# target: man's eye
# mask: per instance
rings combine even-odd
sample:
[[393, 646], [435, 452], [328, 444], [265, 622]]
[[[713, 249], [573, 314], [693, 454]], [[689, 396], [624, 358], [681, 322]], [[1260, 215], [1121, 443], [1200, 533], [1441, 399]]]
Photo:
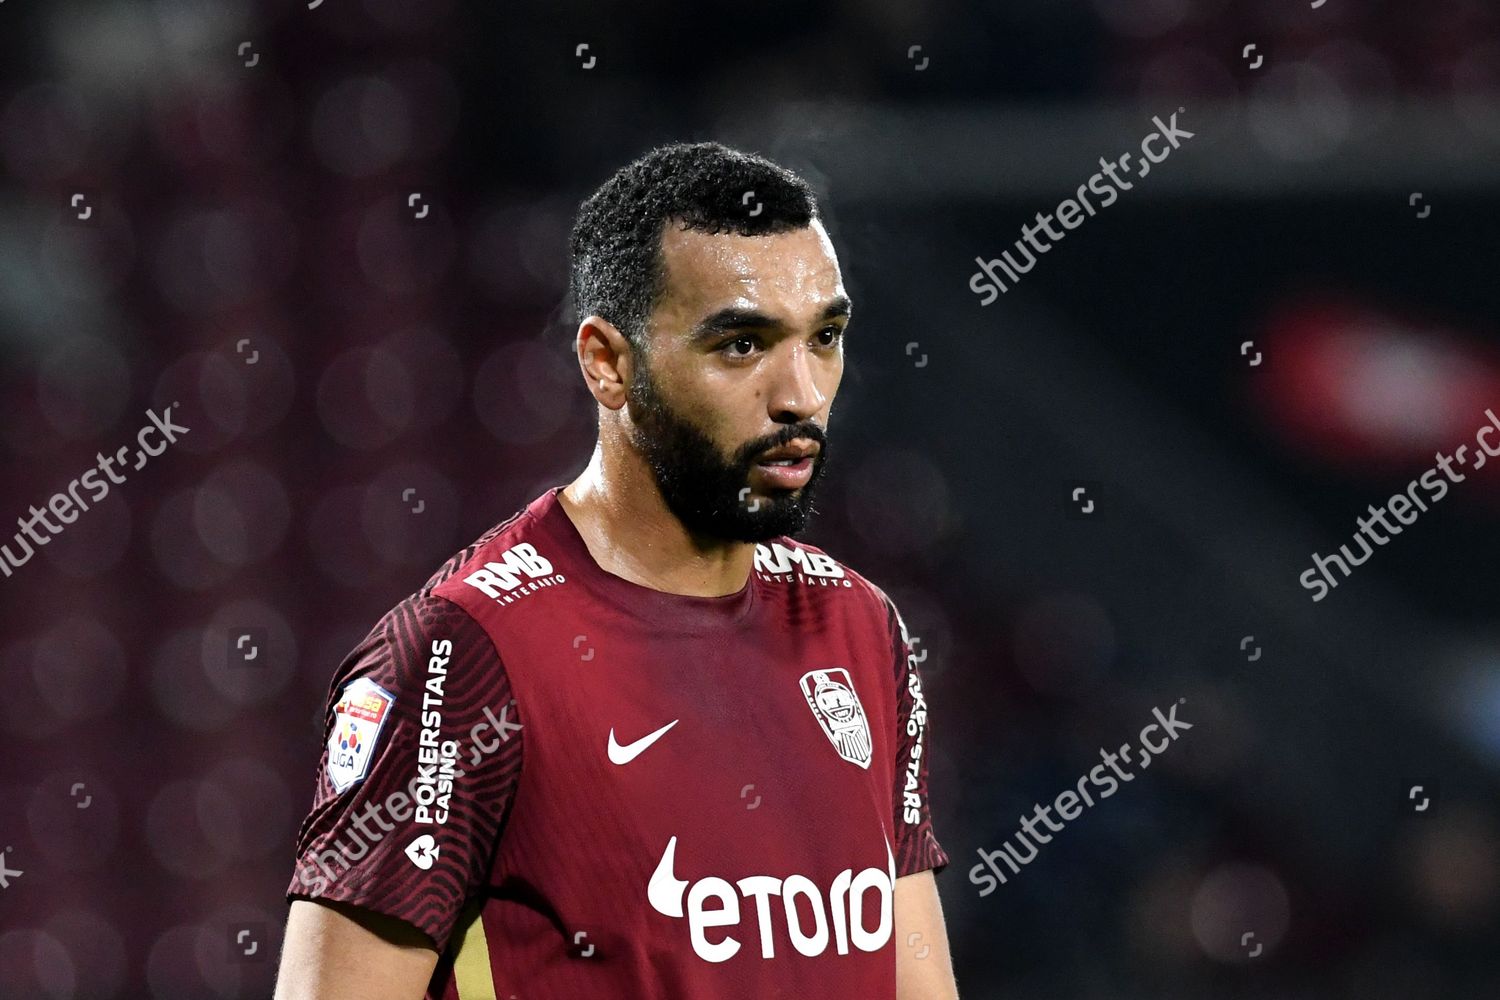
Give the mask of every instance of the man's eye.
[[[733, 357], [747, 357], [755, 345], [754, 337], [744, 336], [728, 342], [720, 348], [721, 350]], [[747, 350], [743, 352], [738, 352], [732, 349], [737, 345], [747, 345]]]
[[818, 336], [831, 335], [829, 339], [823, 342], [823, 346], [832, 346], [844, 337], [844, 330], [836, 326], [830, 326], [820, 331]]

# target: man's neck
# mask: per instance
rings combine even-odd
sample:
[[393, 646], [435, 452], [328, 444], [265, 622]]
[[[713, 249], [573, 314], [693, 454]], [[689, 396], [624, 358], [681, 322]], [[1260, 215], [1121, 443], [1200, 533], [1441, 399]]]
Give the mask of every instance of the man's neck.
[[715, 597], [737, 593], [744, 587], [754, 562], [753, 543], [705, 539], [692, 535], [666, 505], [645, 463], [630, 469], [612, 469], [605, 460], [602, 447], [596, 449], [587, 468], [558, 494], [559, 500], [598, 565], [607, 572], [651, 589], [688, 596]]

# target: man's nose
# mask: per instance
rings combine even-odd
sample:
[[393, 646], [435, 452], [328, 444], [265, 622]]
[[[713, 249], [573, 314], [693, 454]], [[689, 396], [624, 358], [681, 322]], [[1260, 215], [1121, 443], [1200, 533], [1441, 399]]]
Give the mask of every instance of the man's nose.
[[768, 400], [770, 413], [773, 420], [787, 423], [807, 420], [822, 410], [828, 399], [819, 387], [815, 375], [816, 359], [804, 344], [787, 345], [787, 352], [773, 368], [773, 380]]

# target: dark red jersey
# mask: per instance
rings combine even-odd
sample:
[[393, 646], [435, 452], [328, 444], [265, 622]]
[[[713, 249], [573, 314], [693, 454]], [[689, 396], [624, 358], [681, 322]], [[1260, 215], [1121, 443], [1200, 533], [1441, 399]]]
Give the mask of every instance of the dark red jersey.
[[721, 597], [674, 596], [602, 571], [558, 500], [558, 486], [479, 538], [388, 614], [342, 664], [329, 691], [325, 747], [313, 808], [302, 826], [289, 898], [338, 899], [408, 921], [430, 936], [442, 954], [427, 997], [453, 999], [523, 997], [527, 1000], [793, 998], [869, 1000], [895, 996], [894, 879], [949, 862], [932, 831], [927, 798], [927, 707], [906, 626], [885, 592], [815, 547], [783, 537], [756, 546], [753, 571], [741, 592]]

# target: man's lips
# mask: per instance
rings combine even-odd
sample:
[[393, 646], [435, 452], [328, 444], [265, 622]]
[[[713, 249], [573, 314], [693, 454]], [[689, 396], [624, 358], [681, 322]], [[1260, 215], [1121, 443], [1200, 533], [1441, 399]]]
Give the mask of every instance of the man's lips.
[[759, 456], [757, 461], [761, 463], [789, 459], [794, 461], [815, 455], [821, 450], [819, 444], [812, 440], [805, 438], [797, 438], [787, 443], [768, 450]]
[[755, 466], [767, 484], [778, 488], [795, 489], [806, 485], [810, 481], [815, 456], [809, 455], [786, 464], [773, 464], [765, 460], [758, 461]]

